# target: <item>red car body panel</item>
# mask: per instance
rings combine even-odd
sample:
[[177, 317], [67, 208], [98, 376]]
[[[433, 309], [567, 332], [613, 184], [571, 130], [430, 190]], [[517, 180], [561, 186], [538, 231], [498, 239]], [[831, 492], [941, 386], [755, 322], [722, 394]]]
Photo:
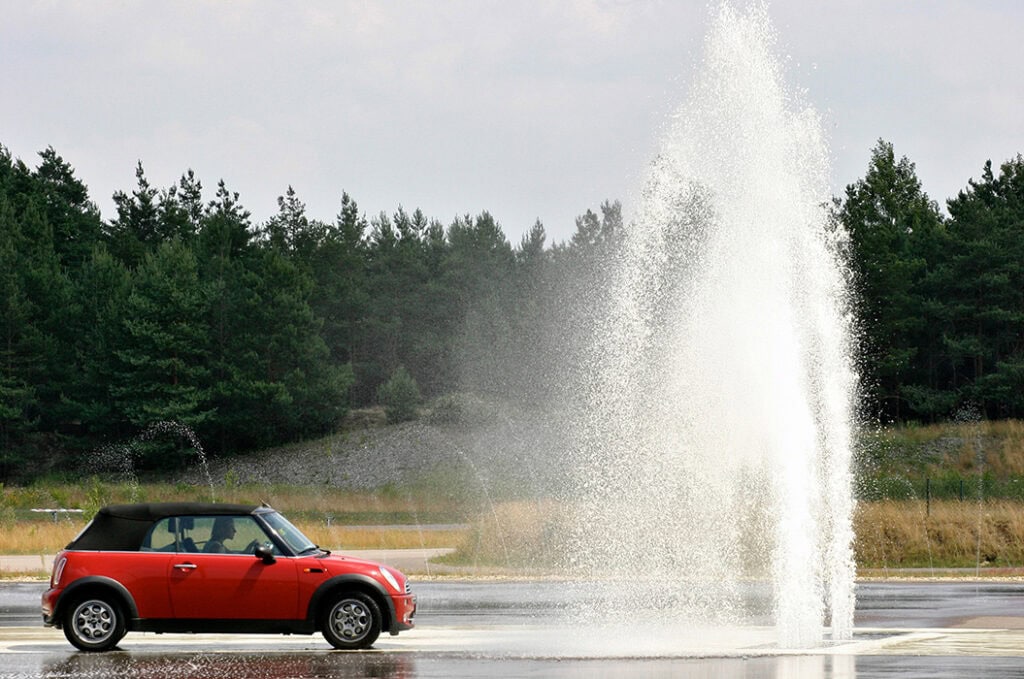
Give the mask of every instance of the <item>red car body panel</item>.
[[246, 555], [234, 554], [180, 554], [170, 560], [164, 583], [169, 590], [173, 617], [188, 619], [261, 619], [294, 620], [305, 616], [299, 614], [295, 559], [280, 558], [270, 565]]
[[[69, 585], [87, 578], [103, 577], [115, 580], [132, 593], [138, 616], [146, 618], [173, 617], [167, 582], [166, 574], [172, 555], [160, 553], [126, 552], [77, 552], [73, 554], [63, 550], [55, 557], [55, 563], [65, 560], [61, 582]], [[47, 593], [55, 601], [63, 588], [52, 588]]]

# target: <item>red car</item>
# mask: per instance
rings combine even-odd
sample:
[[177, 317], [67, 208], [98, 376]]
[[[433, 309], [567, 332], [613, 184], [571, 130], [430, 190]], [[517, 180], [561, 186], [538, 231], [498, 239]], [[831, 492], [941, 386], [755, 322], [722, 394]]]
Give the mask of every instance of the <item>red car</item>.
[[42, 597], [43, 624], [59, 627], [74, 646], [85, 651], [104, 651], [115, 647], [127, 631], [311, 634], [318, 630], [337, 649], [363, 649], [372, 646], [383, 629], [394, 635], [411, 628], [417, 604], [406, 577], [399, 571], [377, 563], [335, 555], [315, 545], [280, 514], [269, 507], [203, 503], [172, 503], [105, 506], [76, 538], [56, 556], [49, 588]]

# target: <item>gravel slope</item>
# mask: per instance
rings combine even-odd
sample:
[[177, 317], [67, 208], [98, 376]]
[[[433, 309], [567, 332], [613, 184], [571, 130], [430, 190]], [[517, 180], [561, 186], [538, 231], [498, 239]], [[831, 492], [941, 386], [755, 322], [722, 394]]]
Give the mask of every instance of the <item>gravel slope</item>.
[[312, 485], [357, 490], [375, 489], [389, 484], [402, 485], [424, 481], [443, 484], [445, 478], [467, 478], [487, 488], [499, 484], [525, 484], [539, 489], [557, 486], [563, 476], [559, 471], [567, 445], [563, 430], [553, 421], [508, 415], [470, 426], [433, 424], [423, 419], [394, 425], [360, 428], [314, 441], [270, 449], [251, 455], [210, 461], [210, 468], [213, 484], [223, 483], [226, 478], [243, 483]]

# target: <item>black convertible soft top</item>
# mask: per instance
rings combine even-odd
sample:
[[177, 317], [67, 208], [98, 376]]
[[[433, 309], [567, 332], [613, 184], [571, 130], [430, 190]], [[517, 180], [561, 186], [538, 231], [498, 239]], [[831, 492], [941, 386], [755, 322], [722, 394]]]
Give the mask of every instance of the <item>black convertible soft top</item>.
[[146, 503], [142, 504], [112, 505], [101, 508], [77, 538], [67, 545], [66, 549], [133, 551], [137, 550], [154, 522], [169, 516], [192, 516], [247, 515], [262, 511], [274, 511], [266, 505], [259, 506], [215, 503]]

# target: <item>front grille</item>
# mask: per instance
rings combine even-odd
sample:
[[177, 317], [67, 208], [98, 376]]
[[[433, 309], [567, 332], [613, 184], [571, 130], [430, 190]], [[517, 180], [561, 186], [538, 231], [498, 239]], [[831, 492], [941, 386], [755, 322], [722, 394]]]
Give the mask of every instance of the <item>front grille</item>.
[[410, 595], [411, 591], [411, 586], [410, 582], [406, 579], [405, 588], [405, 593]]

